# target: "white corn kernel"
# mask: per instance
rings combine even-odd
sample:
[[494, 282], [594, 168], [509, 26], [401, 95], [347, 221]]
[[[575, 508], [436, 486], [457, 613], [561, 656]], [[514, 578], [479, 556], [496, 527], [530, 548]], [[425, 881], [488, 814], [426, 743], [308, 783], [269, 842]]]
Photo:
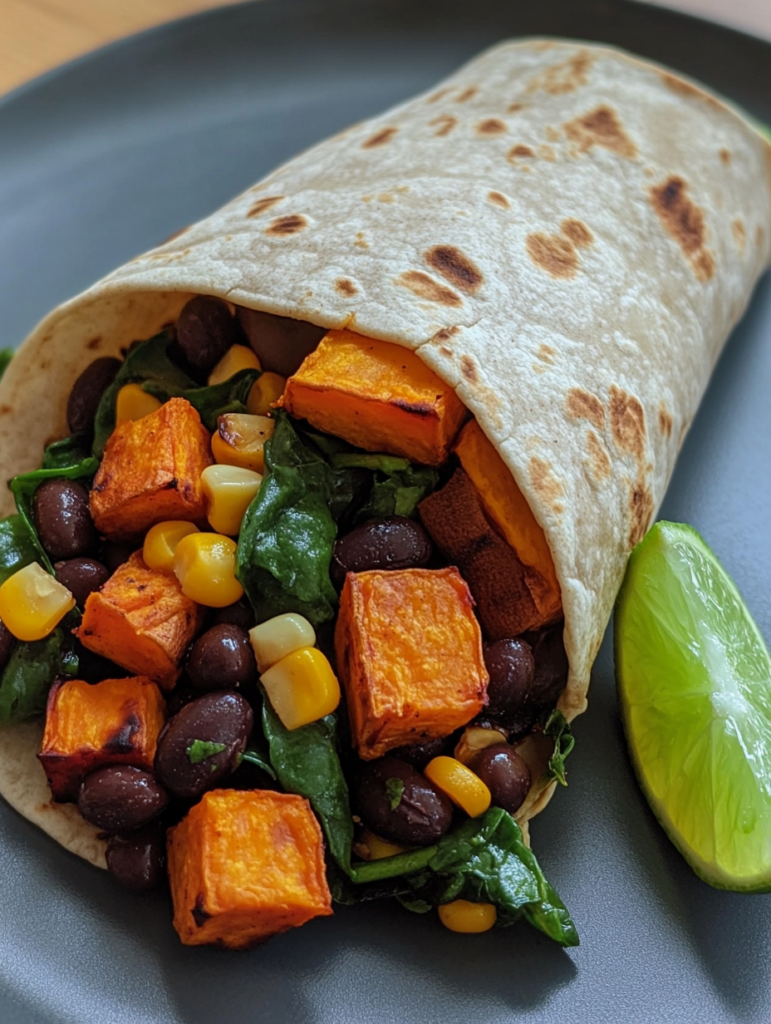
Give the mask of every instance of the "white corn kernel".
[[264, 672], [286, 656], [303, 647], [313, 647], [316, 641], [315, 630], [307, 619], [297, 613], [286, 613], [270, 619], [250, 629], [250, 638], [260, 674]]

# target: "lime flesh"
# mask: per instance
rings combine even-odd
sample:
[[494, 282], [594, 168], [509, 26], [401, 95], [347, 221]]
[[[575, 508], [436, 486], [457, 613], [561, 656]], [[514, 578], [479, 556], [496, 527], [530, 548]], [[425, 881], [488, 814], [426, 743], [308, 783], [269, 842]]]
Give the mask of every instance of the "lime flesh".
[[614, 634], [617, 683], [627, 739], [638, 778], [652, 808], [667, 833], [697, 874], [714, 887], [745, 891], [771, 891], [771, 660], [766, 644], [732, 580], [699, 534], [687, 525], [659, 521], [633, 551], [616, 606]]

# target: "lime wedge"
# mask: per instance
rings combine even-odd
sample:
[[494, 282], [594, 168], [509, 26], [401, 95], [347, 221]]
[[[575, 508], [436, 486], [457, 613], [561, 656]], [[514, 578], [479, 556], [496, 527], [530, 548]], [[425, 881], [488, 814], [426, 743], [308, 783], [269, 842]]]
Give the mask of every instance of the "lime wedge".
[[701, 878], [715, 887], [743, 891], [771, 891], [771, 660], [765, 642], [732, 580], [700, 535], [687, 525], [659, 521], [633, 551], [616, 607], [614, 629], [616, 674], [627, 739], [638, 778], [652, 808], [672, 841]]

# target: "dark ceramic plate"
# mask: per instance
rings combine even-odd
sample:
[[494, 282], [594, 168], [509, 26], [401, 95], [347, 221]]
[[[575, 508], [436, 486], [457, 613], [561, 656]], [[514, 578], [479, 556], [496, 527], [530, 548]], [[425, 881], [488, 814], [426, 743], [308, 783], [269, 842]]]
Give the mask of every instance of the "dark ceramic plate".
[[[771, 1020], [771, 896], [742, 896], [714, 891], [694, 877], [655, 823], [632, 777], [619, 724], [610, 645], [606, 640], [594, 674], [589, 712], [578, 721], [568, 791], [560, 791], [532, 829], [534, 846], [548, 875], [572, 911], [583, 943], [568, 954], [524, 926], [474, 937], [453, 937], [436, 922], [387, 905], [340, 911], [244, 955], [180, 946], [164, 899], [140, 901], [122, 892], [108, 877], [69, 855], [3, 804], [0, 817], [0, 1023], [11, 1024], [239, 1024], [260, 1020], [273, 1024], [467, 1024], [472, 1021], [605, 1022], [764, 1022]], [[609, 41], [680, 69], [712, 85], [771, 123], [771, 45], [657, 8], [609, 0], [267, 0], [199, 16], [115, 45], [35, 82], [0, 103], [0, 303], [3, 344], [16, 344], [45, 312], [118, 264], [204, 215], [302, 148], [429, 85], [482, 48], [511, 35], [540, 33]], [[771, 282], [766, 278], [723, 357], [680, 459], [662, 514], [695, 524], [720, 554], [771, 639], [771, 539], [768, 526], [771, 450]]]

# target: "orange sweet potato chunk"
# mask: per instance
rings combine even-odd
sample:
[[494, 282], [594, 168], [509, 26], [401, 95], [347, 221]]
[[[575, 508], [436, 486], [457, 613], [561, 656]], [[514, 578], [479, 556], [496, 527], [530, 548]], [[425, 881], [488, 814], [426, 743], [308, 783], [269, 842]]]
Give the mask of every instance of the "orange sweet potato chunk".
[[96, 475], [90, 497], [91, 514], [99, 531], [111, 539], [131, 541], [140, 538], [152, 525], [165, 520], [184, 520], [206, 524], [206, 503], [200, 479], [202, 471], [212, 463], [209, 433], [202, 424], [198, 413], [186, 399], [172, 398], [154, 412], [135, 421], [127, 421], [116, 428], [107, 443], [101, 465]]
[[559, 619], [562, 613], [560, 586], [558, 582], [550, 549], [543, 531], [505, 463], [476, 421], [472, 420], [462, 429], [454, 448], [463, 468], [478, 492], [485, 514], [516, 554], [524, 568], [524, 580], [538, 613], [537, 627]]
[[353, 742], [361, 759], [375, 759], [393, 748], [446, 736], [475, 717], [487, 702], [486, 691], [489, 676], [484, 666], [481, 631], [473, 611], [474, 602], [468, 587], [455, 567], [436, 570], [418, 569], [348, 573], [342, 593], [335, 637], [337, 666], [345, 688]]
[[465, 408], [452, 389], [424, 364], [416, 354], [401, 346], [364, 337], [347, 330], [331, 330], [321, 341], [315, 351], [306, 357], [296, 374], [289, 378], [282, 400], [283, 405], [292, 415], [306, 419], [314, 426], [368, 450], [398, 455], [419, 463], [438, 465], [446, 460], [451, 444], [466, 415]]
[[204, 609], [184, 595], [175, 575], [146, 567], [140, 552], [135, 552], [98, 591], [91, 594], [87, 599], [81, 624], [75, 633], [87, 648], [113, 661], [129, 671], [148, 676], [166, 690], [172, 687], [180, 673], [181, 661], [189, 644], [203, 624]]
[[152, 770], [158, 736], [164, 724], [165, 702], [158, 687], [147, 677], [138, 677], [105, 680], [92, 685], [80, 680], [67, 680], [54, 685], [49, 693], [44, 736], [39, 758], [44, 768], [55, 799], [59, 801], [75, 800], [83, 777], [96, 768], [113, 763], [125, 764]]
[[316, 917], [332, 915], [331, 898], [325, 875], [323, 843], [320, 827], [307, 801], [296, 795], [264, 791], [213, 790], [205, 794], [180, 824], [167, 832], [168, 867], [174, 910], [174, 926], [185, 945], [215, 944], [234, 949], [247, 948]]

